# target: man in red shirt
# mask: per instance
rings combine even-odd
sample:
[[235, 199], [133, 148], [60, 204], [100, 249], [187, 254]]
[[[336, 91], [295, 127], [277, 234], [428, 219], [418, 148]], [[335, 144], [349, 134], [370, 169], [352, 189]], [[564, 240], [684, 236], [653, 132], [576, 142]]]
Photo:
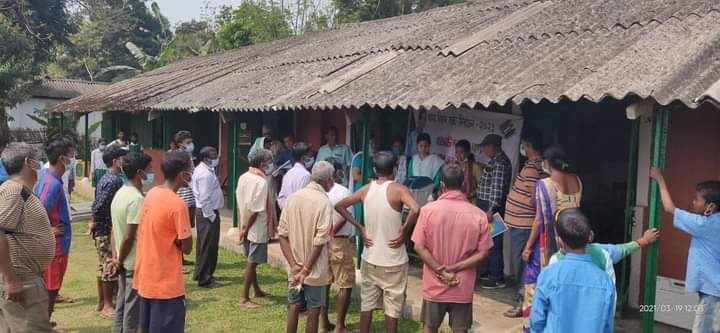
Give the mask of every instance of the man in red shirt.
[[419, 218], [412, 236], [415, 250], [424, 262], [423, 275], [423, 302], [421, 316], [424, 326], [424, 332], [436, 332], [443, 321], [445, 314], [449, 313], [449, 325], [454, 332], [466, 332], [472, 327], [472, 302], [476, 276], [476, 265], [486, 258], [493, 242], [488, 231], [487, 214], [469, 202], [462, 190], [464, 175], [463, 169], [456, 164], [449, 164], [442, 169], [441, 194], [438, 200], [428, 204], [421, 209]]

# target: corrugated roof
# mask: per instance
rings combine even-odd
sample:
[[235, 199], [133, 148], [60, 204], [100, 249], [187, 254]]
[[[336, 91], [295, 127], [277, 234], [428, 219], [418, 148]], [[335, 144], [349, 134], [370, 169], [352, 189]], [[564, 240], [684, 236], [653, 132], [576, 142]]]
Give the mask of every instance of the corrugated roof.
[[61, 79], [53, 79], [45, 78], [35, 85], [31, 87], [30, 92], [31, 96], [44, 98], [69, 99], [77, 97], [86, 94], [95, 93], [108, 86], [108, 83], [102, 82], [97, 82], [81, 80]]
[[237, 111], [290, 109], [333, 109], [366, 105], [385, 107], [431, 107], [488, 105], [495, 103], [588, 98], [596, 101], [607, 97], [622, 98], [629, 95], [654, 98], [663, 105], [678, 101], [695, 108], [702, 97], [718, 100], [710, 89], [720, 78], [720, 0], [575, 0], [553, 1], [482, 0], [399, 17], [347, 25], [335, 29], [242, 48], [216, 55], [188, 59], [113, 85], [105, 90], [63, 103], [55, 111], [95, 111], [192, 110]]

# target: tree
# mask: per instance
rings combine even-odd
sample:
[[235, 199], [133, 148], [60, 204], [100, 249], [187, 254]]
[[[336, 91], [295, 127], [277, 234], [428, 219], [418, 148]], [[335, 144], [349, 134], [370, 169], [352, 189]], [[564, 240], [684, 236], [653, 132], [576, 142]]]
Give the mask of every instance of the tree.
[[249, 45], [271, 41], [286, 37], [290, 35], [290, 29], [288, 23], [288, 13], [279, 8], [272, 8], [261, 2], [245, 1], [233, 12], [232, 18], [221, 26], [217, 34], [218, 46], [220, 50], [227, 50]]
[[0, 3], [0, 147], [4, 147], [10, 139], [6, 108], [13, 106], [28, 97], [27, 90], [30, 85], [45, 67], [48, 61], [52, 59], [54, 47], [67, 41], [67, 35], [74, 31], [74, 27], [67, 19], [64, 0], [47, 1], [37, 0], [5, 0]]

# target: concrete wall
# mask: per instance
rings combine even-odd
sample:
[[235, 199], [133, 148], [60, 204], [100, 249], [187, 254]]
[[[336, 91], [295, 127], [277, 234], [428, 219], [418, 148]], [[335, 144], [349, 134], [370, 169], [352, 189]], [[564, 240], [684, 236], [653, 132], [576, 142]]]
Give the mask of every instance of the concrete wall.
[[[61, 99], [37, 98], [34, 97], [26, 101], [18, 104], [14, 107], [8, 110], [8, 115], [13, 119], [8, 122], [10, 129], [40, 129], [45, 127], [39, 124], [27, 115], [34, 115], [35, 110], [42, 110], [49, 107], [64, 101]], [[89, 114], [89, 126], [102, 121], [102, 112], [94, 112]], [[84, 135], [84, 119], [82, 116], [77, 124], [76, 130], [78, 134]], [[100, 137], [101, 133], [101, 129], [99, 128], [95, 132], [91, 134], [91, 138], [95, 139]]]

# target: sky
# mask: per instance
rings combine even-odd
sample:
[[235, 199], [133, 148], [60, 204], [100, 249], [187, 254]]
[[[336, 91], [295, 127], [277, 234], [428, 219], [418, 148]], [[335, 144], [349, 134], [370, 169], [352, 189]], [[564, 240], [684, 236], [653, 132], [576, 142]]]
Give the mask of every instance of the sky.
[[[218, 7], [222, 5], [228, 5], [236, 7], [241, 3], [241, 0], [155, 0], [158, 4], [162, 13], [168, 18], [173, 26], [177, 25], [177, 23], [190, 20], [194, 18], [197, 19], [201, 18], [203, 10], [207, 2], [212, 7]], [[152, 2], [149, 0], [148, 4]]]

